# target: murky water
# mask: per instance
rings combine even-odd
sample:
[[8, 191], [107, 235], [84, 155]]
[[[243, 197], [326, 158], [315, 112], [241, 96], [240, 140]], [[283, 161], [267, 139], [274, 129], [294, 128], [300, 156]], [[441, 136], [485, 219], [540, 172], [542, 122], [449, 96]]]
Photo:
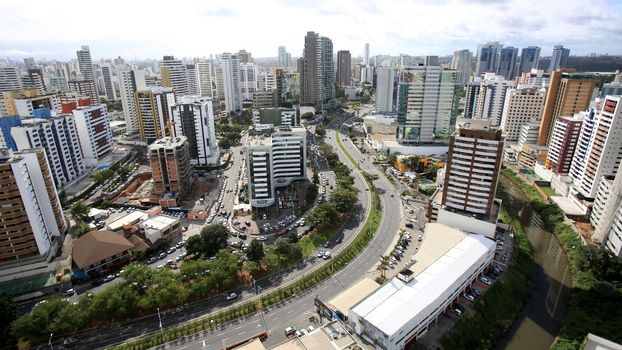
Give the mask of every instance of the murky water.
[[515, 207], [522, 208], [521, 220], [528, 237], [534, 248], [534, 260], [536, 265], [534, 271], [532, 293], [523, 309], [507, 334], [494, 349], [522, 350], [527, 349], [548, 349], [553, 341], [561, 325], [561, 321], [565, 316], [571, 282], [568, 261], [557, 237], [541, 228], [541, 221], [537, 214], [522, 204], [526, 197], [520, 189], [502, 177], [501, 182], [507, 193], [512, 196]]

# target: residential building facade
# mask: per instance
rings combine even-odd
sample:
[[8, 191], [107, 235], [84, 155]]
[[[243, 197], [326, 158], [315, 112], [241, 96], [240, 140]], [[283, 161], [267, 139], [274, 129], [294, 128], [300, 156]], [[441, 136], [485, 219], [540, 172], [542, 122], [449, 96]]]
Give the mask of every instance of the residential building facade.
[[588, 112], [580, 112], [571, 117], [567, 117], [561, 116], [556, 118], [548, 148], [547, 161], [547, 167], [556, 174], [565, 175], [569, 173], [575, 149], [579, 140], [579, 136], [582, 127], [583, 121]]
[[517, 142], [519, 138], [521, 127], [527, 124], [539, 122], [542, 115], [546, 91], [545, 89], [525, 88], [509, 88], [506, 93], [500, 126], [504, 133], [506, 142]]
[[217, 163], [220, 153], [216, 137], [214, 119], [212, 100], [204, 97], [198, 97], [182, 96], [179, 103], [171, 106], [173, 123], [173, 133], [175, 137], [179, 137], [183, 136], [187, 138], [190, 150], [190, 162], [194, 165], [211, 165]]
[[149, 146], [147, 154], [152, 171], [152, 178], [154, 182], [154, 191], [158, 194], [163, 195], [170, 193], [178, 196], [182, 200], [187, 196], [190, 190], [191, 174], [190, 151], [190, 147], [186, 137], [168, 137], [157, 140]]
[[391, 67], [379, 67], [377, 71], [376, 99], [376, 110], [378, 113], [389, 112], [389, 113], [393, 111], [394, 82], [394, 69]]
[[137, 91], [135, 94], [135, 101], [139, 133], [142, 140], [147, 143], [151, 143], [157, 139], [172, 135], [171, 126], [172, 121], [170, 113], [171, 113], [170, 107], [175, 103], [175, 94], [172, 88], [152, 87], [148, 89]]

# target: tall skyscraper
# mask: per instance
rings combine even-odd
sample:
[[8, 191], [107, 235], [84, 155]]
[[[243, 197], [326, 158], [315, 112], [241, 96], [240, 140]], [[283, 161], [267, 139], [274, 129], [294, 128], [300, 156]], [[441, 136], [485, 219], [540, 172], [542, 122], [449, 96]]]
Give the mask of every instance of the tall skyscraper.
[[163, 56], [163, 60], [160, 63], [160, 70], [162, 81], [162, 87], [170, 87], [174, 89], [176, 96], [188, 95], [188, 80], [185, 66], [180, 60], [176, 60], [173, 56]]
[[400, 83], [398, 89], [398, 117], [397, 140], [404, 143], [428, 143], [447, 140], [453, 131], [455, 124], [455, 118], [458, 98], [456, 92], [456, 86], [459, 72], [455, 70], [445, 70], [438, 66], [416, 66], [412, 67], [403, 67], [400, 74]]
[[259, 90], [265, 90], [265, 88], [259, 89], [258, 84], [258, 71], [257, 66], [253, 63], [240, 63], [239, 68], [240, 83], [241, 95], [241, 100], [252, 100], [255, 92]]
[[369, 59], [369, 43], [366, 43], [365, 45], [364, 54], [364, 58], [363, 63], [366, 67], [367, 66], [370, 64]]
[[351, 85], [351, 53], [347, 50], [339, 50], [337, 56], [337, 84], [342, 86], [346, 86]]
[[376, 110], [378, 113], [387, 112], [393, 112], [394, 81], [394, 69], [391, 67], [379, 67], [377, 71], [376, 98]]
[[472, 82], [467, 83], [466, 88], [465, 97], [464, 118], [470, 119], [475, 117], [477, 111], [478, 101], [480, 94], [482, 80], [481, 77], [474, 77]]
[[139, 129], [135, 95], [136, 91], [147, 89], [147, 83], [146, 85], [144, 70], [133, 70], [129, 65], [121, 64], [117, 66], [117, 75], [120, 91], [120, 95], [128, 134], [133, 134], [138, 133]]
[[502, 115], [500, 123], [501, 128], [505, 134], [505, 141], [510, 142], [518, 142], [522, 126], [533, 123], [539, 122], [541, 118], [544, 105], [544, 101], [546, 92], [544, 88], [540, 89], [530, 88], [509, 88], [506, 93]]
[[278, 61], [279, 67], [289, 67], [291, 64], [290, 60], [291, 60], [290, 56], [286, 50], [285, 46], [279, 46], [278, 49]]
[[105, 104], [94, 104], [89, 106], [79, 107], [72, 111], [75, 119], [76, 127], [85, 161], [86, 165], [95, 166], [104, 158], [112, 153], [113, 139], [112, 130], [110, 124], [110, 118]]
[[112, 74], [112, 68], [110, 64], [105, 64], [101, 66], [101, 70], [104, 83], [104, 87], [105, 95], [107, 100], [116, 100], [117, 98], [116, 91], [114, 87], [113, 79]]
[[578, 141], [583, 121], [588, 112], [582, 111], [571, 117], [560, 116], [556, 118], [554, 124], [547, 155], [547, 167], [556, 174], [565, 175], [569, 173], [573, 157]]
[[332, 52], [333, 52], [332, 41], [326, 37], [320, 37], [316, 32], [308, 32], [305, 38], [305, 43], [303, 55], [298, 61], [298, 71], [300, 75], [300, 104], [304, 106], [314, 106], [317, 108], [325, 108], [332, 104], [335, 96], [334, 87], [335, 76]]
[[11, 128], [10, 132], [18, 150], [23, 151], [36, 148], [40, 148], [44, 150], [48, 161], [50, 170], [57, 189], [61, 190], [66, 185], [85, 173], [86, 168], [73, 115], [63, 115], [46, 119], [34, 119], [30, 118], [22, 120], [22, 125]]
[[0, 67], [0, 93], [5, 92], [18, 91], [22, 89], [21, 81], [16, 67]]
[[570, 116], [582, 110], [586, 110], [589, 106], [596, 81], [588, 79], [583, 79], [579, 76], [575, 78], [571, 75], [558, 70], [551, 73], [540, 129], [538, 140], [538, 145], [547, 145], [553, 128], [555, 118], [559, 116]]
[[94, 81], [95, 79], [94, 77], [93, 66], [89, 46], [82, 46], [81, 49], [76, 52], [78, 61], [79, 70], [84, 80], [89, 80]]
[[507, 91], [507, 89], [513, 87], [513, 82], [495, 74], [496, 73], [485, 73], [481, 81], [479, 94], [473, 118], [485, 119], [489, 119], [494, 126], [498, 126], [501, 120]]
[[504, 138], [501, 130], [496, 129], [472, 127], [468, 124], [453, 133], [450, 139], [443, 187], [442, 206], [449, 208], [454, 211], [486, 218], [490, 217], [493, 213], [492, 209], [502, 162], [502, 158], [504, 146]]
[[599, 184], [603, 176], [616, 176], [622, 157], [622, 136], [619, 132], [622, 128], [622, 105], [620, 96], [606, 96], [600, 109], [592, 109], [584, 121], [582, 126], [578, 144], [575, 151], [571, 165], [570, 174], [576, 188], [571, 190], [571, 194], [576, 193], [580, 194], [582, 198], [595, 198]]
[[186, 69], [186, 74], [188, 85], [188, 94], [191, 95], [198, 95], [199, 93], [198, 78], [198, 73], [196, 64], [187, 64], [185, 65]]
[[198, 98], [187, 96], [181, 98], [179, 103], [171, 107], [173, 119], [173, 132], [175, 137], [185, 136], [188, 141], [190, 149], [190, 157], [191, 164], [198, 165], [210, 165], [214, 164], [218, 161], [219, 151], [215, 130], [213, 109], [211, 99], [203, 97]]
[[154, 184], [154, 189], [156, 193], [162, 195], [167, 193], [178, 194], [181, 201], [188, 195], [190, 189], [191, 169], [190, 160], [190, 147], [186, 137], [169, 137], [158, 139], [148, 147], [147, 157], [148, 157], [152, 172], [152, 177]]
[[549, 68], [549, 72], [553, 72], [560, 68], [566, 68], [570, 50], [562, 46], [564, 45], [555, 45], [552, 53], [551, 60]]
[[224, 83], [223, 70], [221, 66], [216, 66], [214, 69], [215, 87], [215, 91], [214, 89], [213, 94], [214, 98], [216, 98], [220, 100], [224, 100], [225, 96], [224, 87]]
[[529, 47], [522, 48], [521, 51], [517, 74], [520, 75], [523, 73], [531, 72], [532, 69], [537, 69], [538, 67], [541, 48], [540, 47], [534, 46], [527, 46]]
[[451, 64], [451, 69], [457, 70], [459, 73], [458, 82], [462, 84], [466, 84], [469, 82], [472, 71], [472, 65], [473, 57], [472, 53], [468, 50], [458, 50], [454, 51]]
[[221, 63], [223, 82], [223, 89], [225, 104], [225, 110], [229, 112], [235, 111], [238, 112], [242, 109], [242, 100], [240, 82], [240, 63], [236, 54], [226, 53], [221, 54]]
[[54, 185], [45, 154], [42, 149], [32, 149], [21, 152], [17, 152], [11, 155], [7, 150], [0, 150], [0, 181], [2, 185], [3, 199], [0, 211], [4, 224], [0, 228], [0, 263], [18, 261], [29, 257], [46, 255], [54, 245], [54, 240], [66, 230], [65, 222], [60, 202]]
[[213, 97], [212, 87], [211, 66], [211, 61], [201, 60], [196, 63], [197, 75], [197, 81], [199, 89], [199, 95], [207, 97]]
[[498, 42], [490, 42], [478, 45], [478, 49], [476, 59], [476, 64], [475, 75], [479, 77], [482, 73], [489, 72], [496, 72], [498, 60], [498, 56], [500, 52], [503, 47], [503, 45]]
[[497, 74], [504, 77], [505, 79], [510, 80], [514, 78], [517, 60], [518, 52], [518, 48], [510, 47], [505, 47], [500, 50], [499, 55], [497, 67]]
[[140, 90], [135, 93], [135, 101], [138, 121], [139, 133], [142, 140], [149, 144], [160, 138], [172, 136], [172, 128], [171, 111], [170, 106], [175, 105], [175, 94], [172, 88], [150, 87], [144, 90]]

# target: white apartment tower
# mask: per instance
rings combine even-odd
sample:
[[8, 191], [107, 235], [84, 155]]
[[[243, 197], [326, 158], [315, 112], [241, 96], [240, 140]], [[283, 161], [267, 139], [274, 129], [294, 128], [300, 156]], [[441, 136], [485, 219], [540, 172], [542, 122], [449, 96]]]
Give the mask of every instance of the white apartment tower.
[[203, 60], [196, 63], [197, 79], [198, 86], [199, 90], [199, 95], [206, 97], [213, 97], [211, 71], [212, 71], [211, 62]]
[[188, 95], [198, 95], [199, 93], [198, 78], [198, 72], [196, 64], [186, 64], [186, 73], [188, 85]]
[[622, 257], [622, 173], [619, 169], [615, 177], [609, 176], [605, 176], [601, 179], [595, 199], [590, 218], [591, 223], [594, 227], [592, 238], [600, 243], [618, 257]]
[[214, 122], [214, 116], [212, 102], [211, 98], [191, 96], [183, 96], [177, 104], [171, 106], [173, 121], [173, 132], [175, 137], [185, 136], [188, 141], [190, 149], [190, 160], [192, 165], [209, 165], [216, 164], [220, 153], [216, 137]]
[[176, 60], [173, 56], [163, 56], [163, 59], [160, 63], [160, 70], [162, 81], [162, 87], [170, 87], [174, 89], [176, 96], [179, 96], [188, 94], [188, 79], [186, 71], [186, 67], [180, 60]]
[[19, 151], [37, 148], [43, 149], [46, 155], [56, 188], [61, 189], [85, 173], [86, 168], [73, 115], [63, 115], [46, 119], [24, 119], [21, 126], [11, 128], [11, 134]]
[[236, 54], [226, 53], [221, 54], [221, 63], [223, 82], [223, 89], [225, 104], [225, 109], [227, 112], [238, 111], [242, 110], [242, 100], [240, 82], [240, 65], [239, 60]]
[[112, 153], [113, 138], [109, 115], [105, 104], [97, 104], [84, 107], [79, 107], [72, 111], [75, 119], [76, 127], [85, 162], [89, 166], [96, 166], [98, 162], [108, 155]]
[[517, 142], [521, 131], [521, 127], [527, 124], [535, 123], [540, 121], [542, 114], [546, 93], [546, 89], [524, 88], [517, 89], [511, 88], [507, 90], [500, 125], [505, 134], [505, 140], [508, 142]]
[[602, 176], [613, 176], [617, 173], [622, 157], [622, 136], [619, 132], [622, 128], [622, 105], [620, 96], [607, 96], [604, 100], [600, 109], [596, 110], [592, 109], [583, 122], [578, 144], [572, 162], [570, 174], [576, 187], [576, 192], [587, 198], [594, 198], [596, 194]]
[[471, 68], [473, 59], [473, 54], [468, 50], [458, 50], [454, 51], [451, 63], [451, 69], [459, 71], [458, 82], [462, 84], [467, 84], [470, 80], [472, 72]]
[[0, 67], [0, 93], [5, 92], [18, 91], [22, 89], [21, 81], [16, 67]]
[[117, 66], [117, 73], [123, 110], [128, 134], [136, 134], [139, 130], [136, 103], [134, 94], [139, 90], [143, 90], [147, 88], [145, 77], [144, 70], [135, 70], [127, 65], [123, 64]]
[[488, 119], [491, 121], [491, 125], [498, 126], [501, 120], [503, 110], [507, 91], [507, 89], [513, 87], [513, 82], [495, 74], [496, 73], [485, 73], [480, 85], [479, 94], [473, 117], [477, 119]]
[[240, 63], [239, 68], [240, 82], [241, 96], [242, 100], [252, 100], [253, 96], [253, 93], [259, 90], [258, 85], [258, 70], [256, 64], [252, 63]]
[[378, 113], [387, 112], [393, 112], [394, 79], [394, 69], [391, 67], [379, 67], [377, 70], [376, 100], [376, 110]]
[[94, 77], [93, 66], [89, 46], [81, 46], [81, 49], [76, 52], [78, 61], [79, 70], [84, 80], [89, 80], [94, 81]]
[[276, 188], [286, 186], [295, 180], [304, 180], [306, 176], [306, 130], [302, 127], [277, 127], [270, 135], [249, 137], [246, 144], [246, 164], [250, 204], [254, 207], [267, 207], [276, 203]]

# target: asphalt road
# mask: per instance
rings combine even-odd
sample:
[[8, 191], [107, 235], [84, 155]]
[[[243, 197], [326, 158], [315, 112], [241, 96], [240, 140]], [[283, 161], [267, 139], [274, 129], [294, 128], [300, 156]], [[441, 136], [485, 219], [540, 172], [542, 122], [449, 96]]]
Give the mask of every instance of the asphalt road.
[[[399, 229], [402, 216], [401, 206], [398, 198], [389, 196], [394, 190], [383, 176], [374, 182], [378, 189], [383, 207], [383, 216], [379, 230], [366, 249], [347, 266], [332, 277], [304, 295], [299, 295], [288, 302], [273, 307], [262, 314], [271, 336], [266, 341], [267, 346], [275, 345], [285, 340], [283, 330], [305, 310], [313, 308], [313, 299], [317, 296], [323, 300], [329, 300], [371, 272], [379, 259], [391, 245]], [[99, 348], [121, 343], [132, 338], [154, 333], [159, 330], [158, 315], [154, 314], [117, 324], [104, 326], [92, 331], [77, 335], [80, 341], [72, 348], [83, 349]], [[221, 329], [173, 347], [181, 349], [215, 349], [247, 338], [264, 330], [259, 314], [240, 322], [228, 325]], [[233, 304], [226, 301], [224, 293], [217, 296], [188, 305], [180, 312], [162, 314], [162, 327], [167, 328], [208, 314]], [[258, 281], [258, 290], [264, 291], [283, 286], [288, 282], [318, 267], [322, 263], [332, 263], [318, 259], [312, 256], [309, 260], [292, 269], [288, 274]], [[352, 169], [355, 176], [355, 186], [361, 189], [358, 196], [363, 208], [369, 209], [370, 193], [363, 190], [366, 186], [361, 174], [350, 162], [334, 139], [334, 131], [329, 131], [332, 137], [327, 137], [327, 142], [333, 146], [341, 161]], [[363, 224], [365, 215], [361, 215], [356, 224], [344, 229], [344, 247]], [[237, 290], [239, 296], [236, 303], [247, 301], [253, 296], [250, 286]], [[363, 157], [357, 149], [349, 149], [353, 158], [358, 161]], [[54, 342], [55, 347], [60, 346], [62, 338]], [[371, 165], [365, 170], [374, 171]]]

